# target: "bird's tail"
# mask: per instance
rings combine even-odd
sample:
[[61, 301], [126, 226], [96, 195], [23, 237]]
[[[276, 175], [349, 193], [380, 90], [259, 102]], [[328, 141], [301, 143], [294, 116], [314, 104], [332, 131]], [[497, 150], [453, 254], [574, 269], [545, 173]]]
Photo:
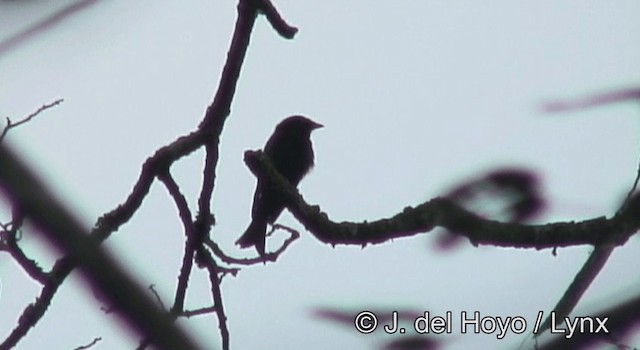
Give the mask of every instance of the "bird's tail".
[[260, 256], [265, 256], [265, 236], [267, 227], [267, 223], [263, 221], [259, 220], [252, 220], [252, 221], [242, 236], [236, 241], [236, 245], [240, 246], [242, 248], [248, 248], [254, 245], [256, 249]]

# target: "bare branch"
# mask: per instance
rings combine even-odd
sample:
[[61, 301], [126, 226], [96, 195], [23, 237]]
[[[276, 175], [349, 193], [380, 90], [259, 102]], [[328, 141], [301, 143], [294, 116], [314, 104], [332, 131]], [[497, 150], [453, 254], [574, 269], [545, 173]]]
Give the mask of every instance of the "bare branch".
[[71, 15], [83, 9], [90, 7], [90, 5], [96, 4], [99, 0], [80, 0], [67, 6], [34, 24], [22, 31], [0, 42], [0, 57], [32, 37], [49, 29]]
[[181, 158], [188, 155], [202, 146], [203, 142], [203, 136], [201, 132], [197, 131], [180, 137], [168, 145], [163, 147], [156, 151], [154, 155], [147, 159], [143, 165], [138, 179], [132, 191], [124, 202], [115, 209], [99, 218], [92, 232], [95, 237], [101, 241], [107, 238], [122, 225], [127, 222], [140, 207], [150, 188], [156, 176], [167, 172], [170, 165]]
[[0, 135], [0, 143], [4, 138], [9, 130], [17, 127], [28, 122], [38, 115], [42, 112], [48, 109], [58, 105], [64, 101], [63, 99], [59, 99], [55, 101], [44, 105], [43, 105], [34, 112], [29, 115], [21, 120], [17, 122], [12, 122], [7, 116], [7, 124]]
[[564, 333], [558, 334], [550, 341], [542, 345], [539, 345], [535, 348], [539, 350], [564, 349], [591, 349], [598, 341], [616, 344], [622, 338], [629, 334], [632, 330], [636, 330], [635, 326], [640, 323], [640, 295], [636, 295], [631, 298], [623, 301], [590, 317], [593, 321], [598, 320], [605, 323], [607, 331], [602, 330], [591, 332], [577, 332], [573, 333], [572, 337], [566, 337]]
[[219, 276], [221, 272], [216, 262], [208, 251], [204, 250], [202, 253], [203, 263], [206, 267], [209, 273], [209, 277], [211, 285], [211, 290], [213, 302], [219, 323], [220, 334], [222, 339], [222, 350], [230, 350], [230, 344], [229, 346], [230, 338], [227, 323], [227, 319], [225, 313], [222, 298], [221, 285], [220, 287], [221, 280]]
[[577, 99], [557, 100], [543, 104], [543, 112], [553, 113], [554, 112], [562, 112], [585, 109], [602, 105], [627, 101], [640, 100], [640, 88], [636, 88], [620, 89], [620, 90], [597, 94], [582, 98]]
[[295, 35], [297, 33], [298, 29], [286, 23], [279, 13], [270, 0], [256, 0], [258, 4], [260, 11], [264, 14], [271, 25], [276, 32], [283, 37], [287, 39], [292, 39]]
[[100, 337], [96, 337], [89, 343], [85, 345], [75, 348], [74, 350], [85, 350], [90, 348], [94, 346], [102, 340], [102, 338]]
[[185, 249], [179, 278], [173, 305], [171, 309], [171, 314], [178, 314], [183, 310], [186, 291], [193, 264], [193, 259], [196, 248], [195, 229], [192, 220], [192, 216], [185, 197], [181, 192], [178, 185], [168, 172], [161, 175], [160, 179], [166, 187], [176, 206], [183, 226], [186, 238]]
[[337, 223], [332, 221], [316, 206], [309, 206], [297, 191], [274, 168], [267, 157], [260, 151], [246, 151], [245, 162], [255, 175], [270, 182], [283, 198], [287, 199], [287, 208], [318, 240], [332, 245], [341, 244], [358, 245], [379, 244], [395, 238], [411, 236], [429, 231], [438, 226], [466, 236], [475, 245], [479, 244], [508, 247], [541, 249], [579, 245], [622, 244], [640, 228], [640, 196], [634, 197], [626, 208], [610, 219], [603, 217], [577, 222], [563, 222], [540, 225], [528, 225], [513, 223], [505, 223], [483, 218], [462, 208], [446, 198], [436, 198], [414, 207], [407, 207], [401, 212], [392, 217], [364, 223], [343, 222]]
[[162, 300], [162, 299], [155, 288], [155, 284], [151, 284], [148, 288], [153, 294], [155, 297], [158, 304], [162, 310], [167, 310]]
[[24, 220], [24, 213], [20, 210], [14, 207], [11, 224], [0, 224], [2, 231], [0, 231], [0, 251], [7, 251], [12, 257], [25, 271], [31, 278], [42, 284], [46, 283], [48, 279], [47, 275], [38, 265], [34, 260], [28, 258], [26, 255], [18, 245], [20, 233]]
[[62, 282], [75, 267], [77, 265], [69, 258], [64, 258], [57, 261], [50, 274], [50, 279], [43, 287], [39, 296], [35, 302], [27, 306], [19, 318], [16, 326], [6, 339], [0, 345], [0, 350], [4, 350], [13, 349], [16, 345], [27, 333], [42, 317], [48, 308], [54, 296]]
[[282, 225], [275, 224], [269, 234], [276, 229], [282, 229], [287, 231], [291, 234], [276, 251], [268, 253], [261, 257], [240, 259], [232, 257], [224, 253], [220, 247], [214, 242], [208, 238], [205, 239], [204, 244], [210, 248], [216, 257], [220, 258], [224, 262], [228, 264], [245, 265], [252, 265], [267, 262], [275, 262], [294, 241], [298, 239], [301, 235], [297, 231]]
[[640, 180], [640, 163], [639, 161], [638, 167], [636, 171], [636, 176], [632, 186], [628, 192], [624, 202], [622, 206], [621, 205], [620, 210], [623, 210], [631, 200], [637, 188], [638, 184]]
[[31, 278], [43, 285], [48, 281], [48, 277], [46, 273], [41, 269], [37, 262], [27, 257], [26, 255], [18, 245], [15, 233], [5, 232], [6, 239], [3, 240], [5, 245], [4, 250], [8, 251], [12, 257], [24, 270]]
[[[552, 311], [555, 315], [556, 319], [563, 319], [571, 313], [588, 288], [602, 269], [615, 248], [615, 245], [606, 244], [595, 247], [595, 248], [562, 297]], [[546, 320], [541, 324], [540, 331], [546, 331], [551, 325], [551, 319], [549, 315]]]
[[[143, 164], [139, 177], [132, 191], [125, 201], [115, 209], [99, 218], [91, 234], [99, 242], [103, 241], [130, 219], [141, 205], [156, 177], [167, 172], [172, 163], [205, 145], [207, 153], [204, 170], [203, 184], [199, 202], [199, 213], [196, 227], [199, 237], [206, 237], [213, 222], [209, 204], [215, 178], [215, 170], [218, 160], [218, 145], [224, 122], [229, 114], [231, 103], [252, 30], [258, 10], [252, 0], [239, 0], [238, 16], [232, 42], [216, 95], [197, 131], [181, 137], [170, 144], [161, 148]], [[77, 265], [75, 258], [65, 257], [56, 263], [50, 275], [50, 279], [43, 288], [39, 298], [25, 309], [18, 325], [6, 340], [0, 345], [0, 349], [11, 348], [41, 319], [59, 286]], [[212, 286], [214, 298], [217, 302], [223, 336], [228, 344], [228, 332], [226, 328], [226, 319], [222, 310], [222, 302], [218, 282]], [[186, 254], [185, 259], [191, 260]]]
[[212, 313], [216, 311], [216, 307], [215, 306], [211, 306], [209, 307], [202, 308], [200, 309], [183, 311], [183, 312], [178, 315], [181, 316], [186, 317], [188, 318], [196, 316], [204, 315]]
[[[578, 99], [556, 100], [543, 104], [542, 108], [543, 112], [552, 113], [559, 112], [563, 112], [586, 109], [608, 104], [630, 101], [640, 101], [640, 87], [634, 87], [597, 94]], [[640, 179], [640, 165], [639, 163], [634, 182], [628, 193], [625, 201], [620, 210], [622, 210], [627, 204], [636, 190]]]
[[220, 136], [227, 117], [230, 115], [231, 104], [237, 85], [241, 68], [245, 58], [258, 10], [253, 0], [240, 0], [237, 7], [238, 15], [230, 47], [217, 90], [212, 103], [207, 109], [206, 115], [200, 125], [200, 129], [203, 133], [206, 153], [201, 190], [198, 201], [198, 216], [195, 223], [197, 245], [200, 246], [204, 238], [208, 236], [214, 220], [211, 212], [210, 203], [215, 184], [216, 170], [219, 158], [219, 146]]
[[126, 274], [116, 261], [100, 248], [99, 241], [89, 235], [79, 222], [51, 193], [34, 175], [33, 171], [19, 161], [17, 157], [4, 144], [0, 144], [0, 183], [13, 203], [20, 208], [35, 224], [48, 241], [80, 264], [84, 277], [103, 294], [106, 299], [117, 308], [119, 313], [136, 332], [152, 337], [159, 348], [172, 349], [195, 349], [196, 345], [186, 335], [183, 331], [175, 326], [166, 313], [161, 312], [134, 281], [130, 276]]

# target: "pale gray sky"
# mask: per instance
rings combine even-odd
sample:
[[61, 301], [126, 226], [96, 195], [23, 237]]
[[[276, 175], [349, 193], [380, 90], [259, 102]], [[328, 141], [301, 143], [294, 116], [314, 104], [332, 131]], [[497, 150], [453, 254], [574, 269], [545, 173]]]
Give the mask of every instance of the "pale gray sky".
[[[242, 161], [244, 150], [261, 148], [277, 123], [290, 114], [305, 114], [326, 126], [313, 135], [317, 168], [298, 186], [308, 202], [317, 204], [335, 220], [375, 220], [438, 195], [475, 174], [502, 165], [520, 165], [539, 171], [551, 206], [539, 222], [580, 219], [613, 214], [633, 180], [640, 154], [639, 105], [627, 103], [562, 114], [541, 114], [540, 104], [550, 99], [579, 97], [640, 84], [640, 2], [634, 1], [393, 1], [274, 1], [283, 17], [300, 30], [294, 41], [280, 38], [262, 17], [257, 22], [230, 116], [224, 131], [213, 207], [218, 223], [212, 234], [230, 254], [253, 255], [232, 245], [248, 223], [255, 180]], [[212, 98], [225, 57], [236, 14], [234, 1], [198, 1], [187, 4], [167, 1], [105, 1], [88, 8], [0, 57], [0, 117], [18, 118], [61, 96], [66, 102], [12, 133], [6, 141], [22, 152], [88, 225], [126, 199], [145, 159], [157, 149], [196, 127]], [[590, 247], [540, 251], [468, 246], [445, 254], [432, 249], [433, 233], [370, 247], [329, 247], [304, 234], [277, 263], [250, 267], [222, 284], [233, 348], [296, 349], [370, 349], [382, 336], [367, 335], [311, 317], [312, 308], [342, 306], [353, 309], [376, 306], [430, 310], [435, 313], [466, 310], [494, 316], [522, 316], [532, 323], [538, 310], [548, 311], [557, 301], [590, 252]], [[183, 247], [181, 226], [164, 188], [156, 183], [137, 216], [107, 242], [114, 255], [134, 271], [143, 285], [155, 284], [168, 305], [172, 299]], [[96, 349], [132, 349], [138, 340], [123, 337], [110, 316], [105, 316], [76, 280], [63, 286], [45, 317], [18, 347], [69, 349], [103, 336]], [[627, 267], [636, 261], [639, 240], [633, 239], [615, 252], [580, 305], [585, 311], [639, 286], [637, 272]], [[40, 290], [4, 255], [0, 255], [0, 338], [4, 338], [27, 303], [32, 302]], [[0, 41], [71, 2], [0, 1]], [[523, 337], [511, 335], [499, 342], [494, 335], [454, 334], [443, 338], [446, 349], [513, 348]], [[196, 153], [173, 168], [194, 209], [200, 183], [202, 152]], [[218, 347], [216, 319], [212, 315], [182, 322], [208, 347]], [[208, 278], [198, 271], [193, 279], [186, 306], [193, 308], [210, 305]], [[46, 258], [41, 244], [27, 237], [28, 252]], [[302, 229], [287, 212], [279, 221]]]

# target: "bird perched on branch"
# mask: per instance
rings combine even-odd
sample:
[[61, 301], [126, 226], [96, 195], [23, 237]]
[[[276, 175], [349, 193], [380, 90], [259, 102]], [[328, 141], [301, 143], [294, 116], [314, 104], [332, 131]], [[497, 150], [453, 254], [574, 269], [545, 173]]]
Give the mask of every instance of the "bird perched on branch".
[[[297, 186], [303, 177], [310, 171], [314, 164], [314, 156], [310, 136], [312, 131], [323, 126], [303, 116], [292, 116], [285, 119], [277, 125], [274, 132], [265, 145], [264, 152], [270, 159], [274, 166], [293, 186]], [[254, 196], [252, 211], [252, 221], [242, 236], [235, 243], [243, 248], [254, 246], [262, 257], [265, 253], [265, 239], [267, 224], [273, 224], [285, 207], [284, 202], [272, 188], [262, 180], [258, 178], [257, 184]]]

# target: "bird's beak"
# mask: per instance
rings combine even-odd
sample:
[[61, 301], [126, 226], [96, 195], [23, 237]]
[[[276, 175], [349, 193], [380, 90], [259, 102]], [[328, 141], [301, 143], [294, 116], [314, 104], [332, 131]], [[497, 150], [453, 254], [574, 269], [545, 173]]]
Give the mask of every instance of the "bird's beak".
[[313, 121], [312, 130], [313, 130], [324, 127], [324, 125], [314, 122]]

